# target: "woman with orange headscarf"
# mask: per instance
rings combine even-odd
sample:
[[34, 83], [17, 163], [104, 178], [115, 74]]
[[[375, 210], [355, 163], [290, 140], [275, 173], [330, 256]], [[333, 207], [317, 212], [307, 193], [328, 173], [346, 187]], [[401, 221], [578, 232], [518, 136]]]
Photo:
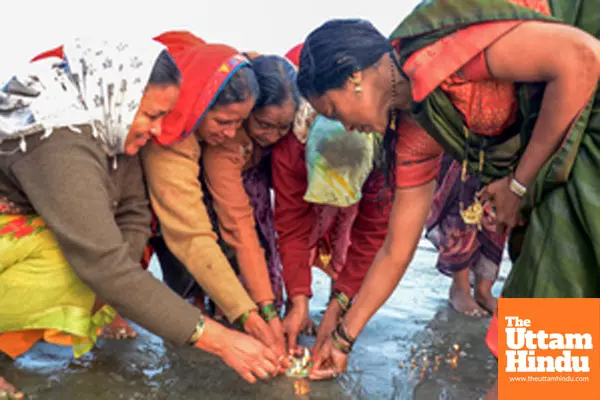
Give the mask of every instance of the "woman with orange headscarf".
[[[280, 318], [272, 318], [266, 324], [257, 311], [257, 304], [263, 309], [272, 307], [274, 296], [266, 267], [257, 263], [246, 263], [242, 273], [250, 296], [238, 280], [218, 242], [207, 210], [200, 179], [200, 163], [203, 146], [217, 146], [235, 137], [237, 131], [252, 111], [259, 93], [258, 83], [247, 58], [229, 46], [206, 43], [187, 32], [168, 32], [154, 39], [166, 45], [182, 72], [183, 80], [179, 101], [163, 125], [163, 135], [144, 149], [143, 158], [152, 205], [158, 219], [161, 236], [153, 238], [153, 245], [158, 251], [167, 283], [172, 287], [177, 280], [168, 278], [171, 268], [181, 274], [181, 263], [192, 275], [209, 297], [215, 301], [230, 322], [240, 321], [245, 331], [274, 349], [282, 363], [287, 365]], [[173, 287], [181, 294], [189, 291], [189, 287]]]

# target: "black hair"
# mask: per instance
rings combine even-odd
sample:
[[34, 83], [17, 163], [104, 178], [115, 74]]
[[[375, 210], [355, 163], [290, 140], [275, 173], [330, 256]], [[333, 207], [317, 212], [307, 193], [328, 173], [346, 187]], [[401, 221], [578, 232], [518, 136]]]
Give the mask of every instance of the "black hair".
[[300, 58], [297, 82], [301, 94], [306, 98], [322, 96], [328, 90], [342, 87], [347, 80], [355, 73], [373, 65], [381, 59], [381, 57], [393, 50], [392, 45], [369, 21], [358, 19], [335, 19], [325, 23], [309, 34], [304, 43]]
[[[350, 77], [355, 73], [370, 67], [375, 64], [387, 53], [393, 53], [393, 48], [389, 40], [378, 31], [370, 22], [360, 19], [334, 19], [325, 23], [310, 33], [304, 43], [300, 56], [297, 84], [302, 95], [306, 98], [319, 97], [329, 90], [341, 88]], [[395, 183], [395, 174], [396, 132], [387, 127], [382, 144], [383, 150], [380, 154], [381, 164], [388, 186], [393, 187]]]
[[249, 65], [244, 65], [236, 71], [224, 87], [216, 99], [214, 105], [225, 105], [244, 102], [250, 98], [258, 98], [260, 94], [259, 84], [258, 84], [256, 75]]
[[148, 85], [174, 85], [179, 86], [181, 83], [182, 75], [177, 65], [167, 50], [162, 50], [155, 62], [148, 81]]
[[300, 100], [300, 93], [296, 84], [296, 70], [294, 66], [283, 57], [272, 55], [260, 56], [251, 61], [251, 66], [256, 76], [258, 84], [260, 88], [260, 94], [257, 99], [255, 109], [271, 105], [281, 106], [287, 101], [293, 101], [295, 109], [299, 108]]

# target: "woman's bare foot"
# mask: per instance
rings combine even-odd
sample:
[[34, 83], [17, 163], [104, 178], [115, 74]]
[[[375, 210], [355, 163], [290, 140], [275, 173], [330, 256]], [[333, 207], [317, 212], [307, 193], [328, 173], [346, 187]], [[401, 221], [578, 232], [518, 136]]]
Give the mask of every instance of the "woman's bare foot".
[[125, 320], [117, 313], [112, 323], [104, 327], [102, 331], [102, 337], [109, 339], [132, 339], [137, 337], [137, 333], [133, 327]]
[[453, 282], [450, 289], [449, 299], [449, 303], [453, 309], [462, 314], [476, 318], [482, 318], [490, 314], [485, 310], [479, 306], [471, 294], [471, 289], [469, 279], [470, 270], [467, 268], [453, 274]]
[[5, 379], [0, 376], [0, 398], [3, 399], [23, 399], [24, 397], [23, 393], [19, 392], [14, 386], [8, 383]]
[[478, 304], [489, 313], [493, 314], [497, 306], [497, 299], [492, 295], [491, 291], [494, 281], [486, 280], [481, 280], [476, 283], [475, 290], [475, 299]]

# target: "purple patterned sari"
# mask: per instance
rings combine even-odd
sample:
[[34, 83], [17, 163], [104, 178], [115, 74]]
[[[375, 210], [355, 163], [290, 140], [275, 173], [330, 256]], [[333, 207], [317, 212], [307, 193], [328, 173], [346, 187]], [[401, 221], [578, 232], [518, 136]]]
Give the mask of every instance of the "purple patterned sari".
[[470, 268], [477, 279], [496, 281], [506, 239], [505, 235], [496, 234], [494, 220], [491, 214], [485, 212], [481, 230], [475, 225], [469, 225], [464, 223], [460, 214], [459, 204], [460, 200], [467, 205], [471, 204], [475, 195], [482, 187], [481, 183], [476, 176], [468, 176], [467, 182], [461, 183], [461, 164], [444, 154], [438, 181], [438, 187], [432, 205], [431, 212], [426, 224], [426, 237], [432, 242], [439, 252], [437, 267], [440, 272], [449, 276], [466, 268]]

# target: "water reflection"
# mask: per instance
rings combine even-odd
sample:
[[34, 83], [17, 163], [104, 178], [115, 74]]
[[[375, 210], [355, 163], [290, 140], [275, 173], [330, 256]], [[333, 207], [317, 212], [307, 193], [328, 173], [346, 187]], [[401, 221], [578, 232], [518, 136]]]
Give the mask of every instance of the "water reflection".
[[[217, 358], [188, 348], [175, 349], [138, 327], [139, 337], [133, 341], [100, 341], [97, 349], [78, 360], [72, 360], [70, 349], [41, 343], [13, 364], [0, 356], [0, 373], [26, 393], [30, 399], [67, 400], [150, 399], [222, 399], [245, 398], [278, 399], [458, 399], [478, 399], [493, 383], [496, 373], [496, 362], [486, 349], [483, 339], [489, 319], [477, 320], [457, 314], [446, 305], [450, 280], [433, 269], [437, 254], [427, 242], [423, 242], [403, 281], [386, 304], [374, 317], [356, 343], [350, 360], [348, 373], [328, 382], [310, 382], [309, 392], [299, 395], [307, 387], [298, 388], [297, 381], [283, 375], [267, 383], [247, 384]], [[313, 288], [315, 295], [311, 302], [311, 313], [315, 320], [320, 320], [329, 292], [329, 281], [316, 270]], [[315, 339], [302, 337], [301, 345], [312, 345]], [[503, 265], [501, 277], [505, 276], [509, 266]], [[501, 283], [494, 288], [495, 295], [499, 293]]]

